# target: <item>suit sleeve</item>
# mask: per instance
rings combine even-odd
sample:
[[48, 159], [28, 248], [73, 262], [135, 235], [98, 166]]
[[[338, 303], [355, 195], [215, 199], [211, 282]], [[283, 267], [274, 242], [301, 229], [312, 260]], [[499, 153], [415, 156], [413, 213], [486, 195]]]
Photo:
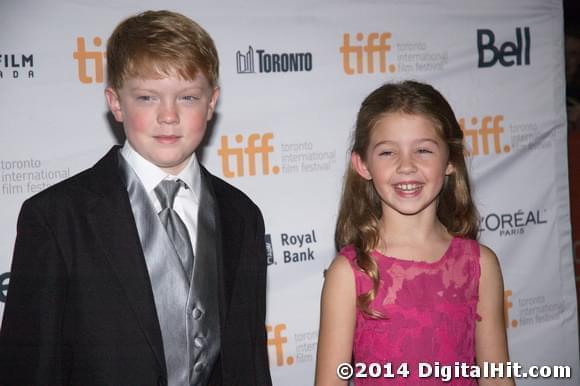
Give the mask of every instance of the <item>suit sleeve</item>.
[[62, 329], [66, 292], [66, 269], [55, 238], [55, 229], [51, 228], [39, 209], [34, 207], [32, 201], [28, 201], [23, 204], [18, 220], [17, 233], [2, 326], [0, 330], [0, 385], [56, 385], [64, 383], [63, 365], [66, 361], [64, 357]]
[[256, 339], [255, 360], [257, 385], [263, 385], [267, 386], [272, 385], [268, 356], [267, 345], [267, 339], [265, 322], [266, 312], [266, 297], [267, 275], [267, 262], [265, 240], [264, 221], [260, 212], [258, 210], [255, 243], [256, 269], [257, 278], [255, 282], [258, 287], [256, 290], [257, 294], [256, 305], [256, 331], [255, 335]]

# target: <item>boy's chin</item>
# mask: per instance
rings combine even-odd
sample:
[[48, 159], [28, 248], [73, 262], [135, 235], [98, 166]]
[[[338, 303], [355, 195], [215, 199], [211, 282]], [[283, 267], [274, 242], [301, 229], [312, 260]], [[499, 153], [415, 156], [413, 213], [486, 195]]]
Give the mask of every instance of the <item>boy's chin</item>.
[[158, 167], [166, 172], [175, 175], [179, 173], [184, 169], [188, 162], [191, 156], [190, 156], [185, 159], [176, 159], [172, 160], [162, 159], [152, 160], [152, 163]]

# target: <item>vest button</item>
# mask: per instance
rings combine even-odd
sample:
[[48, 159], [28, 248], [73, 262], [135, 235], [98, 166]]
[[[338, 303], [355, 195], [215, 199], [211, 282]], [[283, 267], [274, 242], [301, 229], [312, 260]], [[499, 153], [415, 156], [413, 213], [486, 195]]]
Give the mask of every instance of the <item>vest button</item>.
[[199, 337], [199, 336], [194, 338], [194, 342], [195, 346], [199, 348], [203, 347], [206, 341], [203, 337]]
[[203, 312], [198, 308], [194, 308], [193, 311], [193, 318], [197, 320], [200, 319], [203, 314]]
[[203, 362], [197, 362], [194, 366], [194, 371], [197, 372], [201, 372], [205, 367], [205, 363]]

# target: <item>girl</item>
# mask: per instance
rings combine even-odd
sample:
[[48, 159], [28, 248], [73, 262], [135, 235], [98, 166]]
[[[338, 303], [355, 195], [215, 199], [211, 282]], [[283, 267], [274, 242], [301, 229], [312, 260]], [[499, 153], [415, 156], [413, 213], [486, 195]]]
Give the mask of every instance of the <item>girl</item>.
[[[490, 249], [477, 243], [478, 213], [472, 201], [464, 156], [463, 135], [451, 108], [441, 94], [431, 86], [412, 81], [395, 84], [386, 84], [371, 93], [363, 102], [357, 118], [350, 168], [347, 172], [335, 236], [339, 253], [328, 269], [322, 294], [320, 330], [316, 374], [316, 386], [346, 385], [349, 373], [339, 364], [353, 362], [355, 385], [409, 384], [429, 384], [476, 385], [478, 381], [474, 368], [479, 364], [483, 372], [484, 362], [503, 363], [508, 361], [508, 356], [503, 312], [503, 284], [497, 257]], [[478, 384], [513, 384], [512, 379], [482, 378]]]

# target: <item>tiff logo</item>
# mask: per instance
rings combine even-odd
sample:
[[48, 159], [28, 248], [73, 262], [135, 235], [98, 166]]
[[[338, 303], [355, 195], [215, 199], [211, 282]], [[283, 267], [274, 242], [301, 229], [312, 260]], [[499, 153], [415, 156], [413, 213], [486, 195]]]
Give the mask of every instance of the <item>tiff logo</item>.
[[[222, 173], [226, 178], [241, 177], [246, 175], [246, 170], [245, 166], [247, 166], [247, 175], [252, 176], [256, 176], [256, 165], [259, 153], [261, 162], [263, 175], [276, 174], [280, 173], [280, 168], [277, 166], [270, 167], [270, 156], [274, 151], [274, 147], [269, 143], [273, 138], [273, 133], [268, 133], [260, 134], [254, 133], [248, 136], [245, 145], [237, 147], [230, 147], [229, 137], [225, 135], [221, 137], [221, 146], [218, 150], [218, 154], [221, 158], [222, 162]], [[240, 134], [234, 136], [234, 141], [238, 144], [244, 144], [244, 136]], [[233, 159], [234, 163], [234, 168], [232, 169], [231, 160]]]
[[236, 51], [236, 60], [237, 72], [241, 74], [248, 73], [246, 74], [255, 73], [254, 66], [254, 50], [250, 45], [248, 51], [245, 53], [241, 53], [241, 51]]
[[[102, 51], [95, 50], [87, 51], [84, 37], [77, 37], [77, 46], [76, 50], [73, 54], [73, 58], [78, 61], [78, 78], [83, 84], [99, 83], [103, 83], [105, 70], [104, 69], [104, 64], [106, 53]], [[102, 44], [102, 39], [99, 37], [93, 37], [93, 43], [95, 47], [100, 47]], [[92, 72], [89, 72], [89, 68], [91, 68]]]
[[[287, 342], [288, 338], [282, 335], [282, 331], [286, 329], [286, 323], [282, 323], [272, 326], [267, 324], [267, 335], [268, 333], [267, 345], [275, 347], [276, 359], [276, 366], [282, 366], [286, 363], [288, 365], [292, 365], [294, 362], [294, 357], [290, 356], [284, 358], [284, 346]], [[270, 335], [273, 333], [273, 336]]]
[[388, 32], [380, 33], [371, 33], [365, 38], [364, 34], [359, 32], [355, 36], [356, 43], [351, 45], [351, 36], [348, 32], [343, 35], [343, 45], [339, 48], [342, 55], [344, 72], [349, 75], [365, 73], [375, 73], [375, 67], [378, 60], [378, 71], [381, 73], [392, 73], [396, 72], [397, 68], [395, 64], [389, 64], [388, 55], [391, 49], [391, 45], [387, 44], [392, 35]]
[[[465, 136], [465, 141], [470, 140], [471, 144], [471, 148], [470, 155], [475, 156], [483, 154], [484, 155], [489, 155], [492, 149], [494, 154], [509, 153], [511, 149], [510, 145], [505, 144], [502, 148], [501, 137], [504, 132], [502, 124], [504, 117], [503, 115], [497, 115], [495, 116], [484, 116], [481, 120], [476, 117], [471, 117], [470, 124], [477, 127], [471, 128], [467, 127], [465, 118], [458, 119], [458, 122]], [[490, 146], [490, 136], [492, 141]]]
[[512, 303], [509, 298], [513, 295], [512, 291], [508, 289], [504, 291], [504, 312], [505, 324], [506, 328], [512, 327], [515, 328], [519, 325], [517, 320], [510, 320], [509, 314], [510, 316], [510, 314], [509, 310], [513, 307], [513, 303]]

